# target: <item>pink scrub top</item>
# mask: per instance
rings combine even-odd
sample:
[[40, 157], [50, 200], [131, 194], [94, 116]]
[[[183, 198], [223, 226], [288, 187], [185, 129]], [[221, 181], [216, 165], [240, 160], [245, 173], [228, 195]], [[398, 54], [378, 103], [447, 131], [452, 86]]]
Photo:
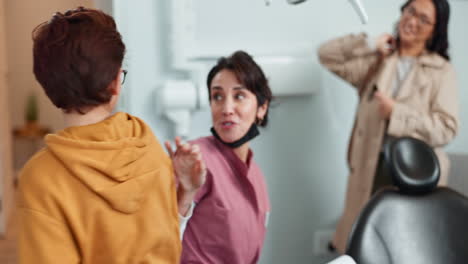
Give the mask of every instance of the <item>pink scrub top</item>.
[[252, 153], [250, 149], [246, 163], [242, 162], [231, 149], [211, 136], [198, 139], [190, 143], [199, 144], [207, 169], [207, 180], [195, 198], [196, 207], [184, 233], [181, 263], [213, 263], [246, 264], [258, 262], [263, 244], [269, 215], [270, 207], [266, 186], [262, 172], [254, 161]]

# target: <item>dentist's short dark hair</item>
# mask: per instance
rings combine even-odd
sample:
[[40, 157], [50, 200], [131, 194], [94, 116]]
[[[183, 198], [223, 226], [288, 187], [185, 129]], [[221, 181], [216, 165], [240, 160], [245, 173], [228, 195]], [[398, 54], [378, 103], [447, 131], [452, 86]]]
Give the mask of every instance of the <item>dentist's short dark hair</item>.
[[[261, 106], [268, 102], [268, 108], [273, 97], [267, 78], [261, 68], [253, 59], [249, 54], [243, 51], [237, 51], [228, 57], [221, 57], [216, 64], [210, 71], [207, 78], [207, 84], [209, 95], [212, 81], [216, 74], [223, 70], [229, 70], [234, 73], [240, 83], [244, 85], [247, 89], [256, 95], [258, 106]], [[265, 127], [268, 123], [268, 116], [269, 108], [267, 110], [264, 119], [260, 121], [258, 125]]]

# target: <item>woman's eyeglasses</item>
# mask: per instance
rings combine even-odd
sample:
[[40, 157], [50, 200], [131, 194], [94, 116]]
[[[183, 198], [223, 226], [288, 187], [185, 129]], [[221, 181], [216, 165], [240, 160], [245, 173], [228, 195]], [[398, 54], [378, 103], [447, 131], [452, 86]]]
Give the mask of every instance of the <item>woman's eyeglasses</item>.
[[428, 26], [436, 24], [432, 22], [431, 22], [427, 16], [418, 12], [413, 6], [407, 6], [403, 11], [403, 13], [404, 15], [416, 18], [419, 24], [421, 25]]

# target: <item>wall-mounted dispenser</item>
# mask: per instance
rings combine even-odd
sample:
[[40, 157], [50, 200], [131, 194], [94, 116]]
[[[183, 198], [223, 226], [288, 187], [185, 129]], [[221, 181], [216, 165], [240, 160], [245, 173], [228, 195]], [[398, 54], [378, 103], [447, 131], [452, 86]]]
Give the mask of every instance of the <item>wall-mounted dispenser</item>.
[[309, 56], [288, 55], [288, 56], [272, 56], [254, 56], [255, 61], [258, 63], [264, 72], [268, 80], [273, 93], [276, 97], [281, 96], [297, 96], [310, 95], [315, 93], [319, 87], [317, 86], [318, 78], [318, 69], [314, 69], [314, 65], [312, 58]]
[[157, 105], [163, 109], [164, 116], [174, 124], [174, 132], [176, 136], [187, 137], [190, 131], [190, 126], [191, 112], [198, 108], [198, 98], [199, 94], [195, 85], [191, 80], [168, 80], [158, 91], [156, 94]]
[[206, 106], [208, 99], [204, 100], [203, 96], [204, 92], [199, 84], [203, 65], [188, 60], [187, 47], [193, 38], [194, 31], [193, 28], [195, 21], [194, 17], [193, 0], [174, 0], [169, 3], [170, 8], [169, 25], [170, 29], [169, 36], [170, 63], [169, 68], [173, 71], [184, 77], [177, 78], [177, 77], [166, 80], [163, 86], [158, 88], [156, 95], [156, 105], [162, 111], [158, 111], [173, 123], [174, 127], [174, 136], [189, 137], [190, 129], [191, 112]]

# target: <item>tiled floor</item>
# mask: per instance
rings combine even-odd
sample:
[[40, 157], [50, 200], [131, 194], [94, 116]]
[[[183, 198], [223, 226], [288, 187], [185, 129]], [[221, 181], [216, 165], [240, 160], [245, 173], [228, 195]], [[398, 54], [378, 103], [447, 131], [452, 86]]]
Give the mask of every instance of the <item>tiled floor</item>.
[[1, 238], [0, 239], [0, 264], [16, 264], [17, 262], [16, 249], [16, 240], [17, 228], [14, 213], [13, 214], [13, 218], [8, 221], [9, 225], [8, 231], [5, 237]]

